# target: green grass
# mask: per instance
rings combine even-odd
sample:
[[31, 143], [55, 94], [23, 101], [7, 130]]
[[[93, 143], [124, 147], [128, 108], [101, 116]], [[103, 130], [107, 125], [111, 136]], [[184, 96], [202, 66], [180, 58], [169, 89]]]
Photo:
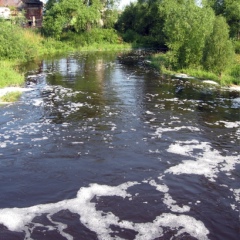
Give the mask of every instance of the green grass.
[[101, 43], [96, 43], [86, 46], [81, 47], [81, 45], [78, 49], [78, 50], [83, 51], [110, 51], [123, 50], [127, 50], [131, 49], [131, 45], [129, 44], [117, 44]]
[[6, 94], [1, 97], [0, 96], [0, 101], [3, 102], [16, 102], [21, 97], [22, 93], [18, 91], [14, 92], [10, 92]]
[[18, 71], [18, 69], [16, 66], [17, 63], [13, 61], [13, 62], [8, 61], [4, 60], [6, 61], [0, 61], [0, 88], [6, 87], [9, 86], [21, 86], [24, 84], [25, 78], [24, 80], [24, 75]]
[[152, 55], [150, 59], [151, 61], [152, 66], [159, 70], [161, 73], [166, 74], [172, 75], [181, 72], [200, 79], [213, 80], [217, 82], [222, 85], [240, 85], [240, 55], [236, 53], [236, 59], [232, 65], [220, 76], [219, 76], [214, 73], [207, 71], [204, 70], [200, 68], [198, 69], [172, 69], [171, 64], [171, 60], [169, 60], [169, 56], [171, 56], [171, 54], [165, 53], [167, 54], [161, 53], [157, 54]]

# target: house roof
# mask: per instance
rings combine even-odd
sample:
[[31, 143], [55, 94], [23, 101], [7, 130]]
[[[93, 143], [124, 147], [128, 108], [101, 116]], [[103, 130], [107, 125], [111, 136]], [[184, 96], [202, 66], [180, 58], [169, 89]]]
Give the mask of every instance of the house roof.
[[0, 6], [15, 7], [20, 7], [22, 5], [22, 1], [20, 0], [0, 0]]

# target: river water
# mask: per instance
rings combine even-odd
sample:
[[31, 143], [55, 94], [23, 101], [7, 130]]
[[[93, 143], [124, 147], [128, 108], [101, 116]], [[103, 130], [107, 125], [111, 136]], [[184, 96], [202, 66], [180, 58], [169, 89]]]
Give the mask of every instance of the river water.
[[29, 91], [24, 92], [19, 102], [0, 106], [0, 240], [23, 239], [58, 240], [65, 239], [152, 239], [239, 239], [240, 231], [240, 93], [205, 84], [199, 80], [162, 76], [149, 66], [143, 50], [130, 53], [79, 53], [43, 61], [28, 71], [26, 82]]

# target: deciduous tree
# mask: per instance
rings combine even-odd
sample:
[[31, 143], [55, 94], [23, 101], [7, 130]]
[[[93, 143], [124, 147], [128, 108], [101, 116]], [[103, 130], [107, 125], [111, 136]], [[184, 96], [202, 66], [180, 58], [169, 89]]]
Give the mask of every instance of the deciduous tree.
[[230, 65], [234, 58], [234, 52], [233, 48], [232, 43], [229, 39], [229, 28], [224, 17], [218, 15], [215, 19], [212, 33], [211, 34], [207, 39], [206, 44], [204, 51], [203, 64], [205, 68], [206, 69], [221, 75], [224, 70]]
[[206, 37], [210, 35], [213, 26], [214, 14], [212, 10], [208, 7], [200, 7], [196, 5], [194, 0], [163, 0], [161, 7], [165, 22], [163, 31], [166, 37], [166, 43], [172, 53], [172, 62], [176, 68], [197, 67], [201, 65], [201, 61], [203, 56], [203, 51], [205, 44]]

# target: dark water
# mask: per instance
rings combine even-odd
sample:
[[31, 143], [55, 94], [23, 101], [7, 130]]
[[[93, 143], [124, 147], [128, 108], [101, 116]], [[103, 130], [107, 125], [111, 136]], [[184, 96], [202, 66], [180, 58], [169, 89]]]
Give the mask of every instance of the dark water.
[[198, 80], [173, 78], [162, 76], [152, 69], [144, 59], [145, 52], [139, 51], [134, 53], [95, 53], [73, 54], [67, 57], [44, 61], [28, 73], [27, 86], [31, 91], [25, 92], [18, 103], [0, 106], [0, 224], [0, 239], [88, 239], [235, 239], [239, 239], [240, 230], [240, 92], [221, 89], [214, 85], [205, 85]]

